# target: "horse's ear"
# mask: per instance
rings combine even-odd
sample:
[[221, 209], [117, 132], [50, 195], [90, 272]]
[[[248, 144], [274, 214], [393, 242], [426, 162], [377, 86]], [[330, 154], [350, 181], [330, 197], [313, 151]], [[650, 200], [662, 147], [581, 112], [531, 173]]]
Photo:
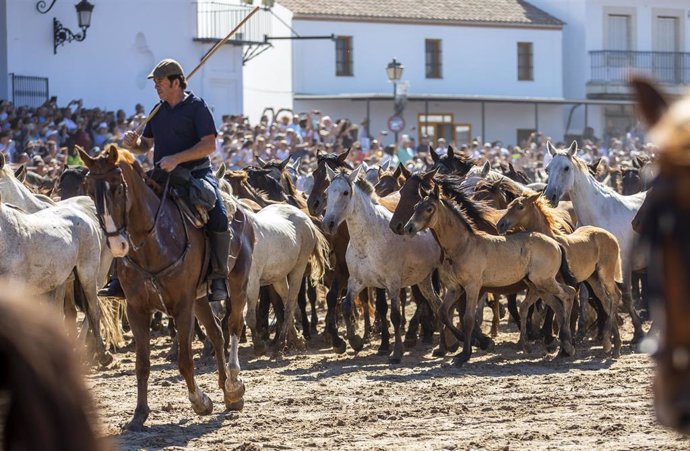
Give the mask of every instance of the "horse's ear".
[[528, 203], [532, 203], [536, 201], [542, 194], [542, 192], [536, 192], [525, 196], [524, 200]]
[[432, 191], [434, 200], [435, 199], [440, 199], [440, 188], [439, 184], [434, 184], [433, 190]]
[[289, 155], [277, 166], [280, 168], [281, 172], [283, 171], [290, 161], [291, 157], [291, 155]]
[[318, 147], [316, 150], [316, 155], [317, 159], [323, 156], [325, 153], [321, 147]]
[[256, 159], [259, 164], [260, 167], [263, 168], [266, 166], [267, 162], [262, 159], [258, 156], [256, 156]]
[[512, 163], [513, 162], [510, 162], [508, 163], [509, 173], [513, 174], [516, 173], [516, 172]]
[[1, 169], [5, 166], [6, 160], [4, 153], [0, 152], [0, 169]]
[[440, 159], [439, 155], [436, 153], [435, 149], [431, 146], [429, 146], [429, 152], [434, 163], [438, 163]]
[[454, 150], [452, 146], [450, 145], [448, 145], [448, 147], [447, 154], [449, 159], [453, 159], [454, 157]]
[[107, 150], [106, 156], [108, 160], [108, 162], [114, 165], [117, 163], [118, 157], [118, 152], [117, 148], [113, 145], [111, 145]]
[[549, 153], [553, 156], [555, 156], [557, 152], [557, 151], [551, 143], [550, 141], [547, 141], [546, 146]]
[[401, 163], [400, 162], [398, 166], [395, 170], [392, 175], [396, 180], [400, 175], [401, 173], [401, 167], [404, 165]]
[[332, 181], [337, 175], [335, 171], [327, 164], [325, 164], [327, 173], [326, 176], [327, 176], [327, 180]]
[[301, 161], [302, 157], [299, 157], [291, 163], [289, 165], [297, 172], [299, 172], [300, 164], [301, 166]]
[[26, 167], [23, 163], [20, 167], [15, 170], [14, 175], [19, 181], [23, 183], [25, 181], [26, 175]]
[[423, 174], [423, 178], [425, 182], [429, 183], [432, 182], [438, 171], [438, 168], [437, 168]]
[[81, 146], [77, 145], [75, 145], [75, 147], [81, 159], [88, 168], [90, 168], [93, 164], [95, 159], [90, 156]]
[[391, 161], [391, 159], [388, 159], [383, 165], [382, 167], [383, 171], [388, 171], [390, 167]]
[[484, 164], [482, 168], [481, 175], [482, 178], [485, 178], [489, 173], [491, 169], [491, 165], [489, 161], [487, 160]]
[[227, 169], [224, 161], [220, 165], [220, 166], [216, 172], [215, 177], [219, 180], [223, 178], [225, 174]]
[[340, 163], [344, 163], [348, 157], [351, 149], [349, 147], [345, 152], [341, 153], [337, 158]]
[[668, 103], [664, 96], [650, 80], [635, 75], [630, 82], [636, 98], [637, 104], [637, 109], [648, 127], [654, 126], [668, 109]]
[[633, 167], [638, 169], [642, 167], [643, 164], [641, 162], [638, 156], [636, 156], [632, 159], [632, 163]]
[[360, 173], [362, 169], [362, 165], [358, 165], [350, 174], [348, 178], [349, 183], [352, 184], [356, 182]]
[[401, 162], [400, 167], [400, 171], [402, 176], [406, 179], [408, 179], [411, 175], [411, 173]]
[[570, 146], [567, 150], [567, 155], [570, 157], [574, 156], [576, 152], [577, 148], [577, 143], [574, 139]]

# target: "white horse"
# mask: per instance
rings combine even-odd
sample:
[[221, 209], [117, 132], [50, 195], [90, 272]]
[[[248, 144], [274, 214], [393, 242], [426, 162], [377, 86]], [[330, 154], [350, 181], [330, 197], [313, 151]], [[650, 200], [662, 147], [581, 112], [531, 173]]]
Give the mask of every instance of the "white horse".
[[359, 351], [363, 346], [362, 339], [355, 332], [353, 321], [353, 301], [355, 296], [367, 287], [386, 288], [391, 300], [391, 318], [395, 332], [395, 343], [393, 353], [390, 358], [390, 363], [400, 363], [402, 356], [400, 295], [400, 288], [417, 285], [428, 300], [436, 298], [431, 282], [431, 274], [440, 262], [441, 250], [429, 231], [413, 236], [402, 236], [394, 234], [388, 225], [393, 214], [377, 203], [372, 185], [358, 177], [362, 169], [361, 165], [348, 175], [344, 173], [337, 174], [327, 166], [330, 183], [327, 192], [328, 203], [322, 226], [327, 233], [334, 232], [343, 221], [347, 223], [350, 239], [346, 253], [347, 266], [350, 274], [343, 310], [347, 326], [347, 338], [354, 350]]
[[311, 268], [310, 278], [315, 285], [323, 276], [329, 261], [329, 246], [327, 240], [307, 215], [295, 207], [287, 204], [270, 205], [255, 213], [239, 202], [237, 208], [242, 208], [252, 224], [256, 240], [252, 256], [252, 262], [247, 287], [247, 310], [246, 321], [251, 331], [256, 354], [264, 353], [264, 345], [257, 330], [256, 309], [260, 286], [272, 285], [276, 292], [281, 298], [285, 307], [284, 322], [278, 338], [277, 349], [280, 350], [286, 342], [290, 345], [303, 346], [303, 341], [297, 338], [294, 322], [297, 309], [297, 299], [306, 268], [309, 263]]
[[[90, 264], [94, 264], [97, 271], [93, 280], [79, 277], [79, 283], [84, 291], [87, 303], [87, 313], [85, 326], [92, 329], [99, 346], [102, 342], [100, 331], [100, 319], [104, 320], [106, 342], [113, 344], [121, 341], [122, 333], [109, 309], [102, 309], [97, 294], [97, 289], [105, 283], [112, 260], [112, 256], [105, 243], [105, 236], [102, 231], [95, 215], [95, 205], [90, 197], [80, 196], [64, 200], [56, 203], [49, 197], [33, 193], [15, 177], [14, 173], [5, 161], [4, 155], [0, 153], [0, 195], [5, 202], [19, 208], [28, 213], [33, 213], [52, 208], [54, 214], [62, 220], [74, 221], [74, 226], [78, 227], [83, 221], [89, 227], [81, 229], [83, 234], [73, 237], [74, 240], [87, 239], [89, 243], [97, 241], [98, 246], [89, 257]], [[68, 301], [65, 306], [66, 311], [73, 310], [73, 318], [76, 318], [76, 313], [72, 288], [73, 277], [69, 275], [65, 282], [67, 286], [59, 288], [59, 293], [67, 293]], [[64, 296], [56, 298], [56, 302], [63, 302]], [[92, 232], [96, 237], [86, 236]], [[109, 360], [106, 356], [103, 361]], [[94, 325], [94, 320], [99, 320]]]
[[644, 337], [640, 319], [632, 304], [631, 289], [632, 272], [645, 269], [647, 265], [647, 258], [645, 253], [634, 247], [637, 235], [632, 228], [631, 222], [645, 199], [646, 191], [625, 197], [599, 182], [590, 174], [586, 163], [575, 155], [577, 146], [575, 141], [566, 151], [558, 151], [547, 141], [547, 147], [553, 158], [547, 168], [549, 176], [544, 195], [552, 205], [557, 205], [559, 199], [568, 192], [580, 224], [600, 227], [612, 233], [619, 242], [623, 277], [623, 301], [631, 316], [635, 330], [632, 343], [636, 343]]

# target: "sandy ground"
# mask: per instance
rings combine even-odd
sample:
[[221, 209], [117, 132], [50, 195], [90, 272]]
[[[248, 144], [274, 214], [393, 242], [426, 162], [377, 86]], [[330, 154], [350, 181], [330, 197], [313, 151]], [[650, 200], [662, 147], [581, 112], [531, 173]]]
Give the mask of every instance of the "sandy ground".
[[[502, 321], [494, 352], [475, 351], [473, 359], [461, 369], [450, 366], [450, 358], [432, 358], [432, 346], [420, 344], [405, 354], [401, 365], [390, 366], [385, 357], [376, 356], [377, 340], [367, 345], [360, 354], [334, 355], [321, 337], [314, 338], [306, 352], [276, 359], [255, 358], [247, 343], [239, 351], [247, 390], [243, 412], [226, 414], [213, 360], [200, 358], [201, 343], [195, 343], [197, 383], [214, 401], [214, 413], [203, 418], [192, 413], [185, 386], [176, 366], [164, 360], [170, 343], [167, 337], [155, 335], [149, 391], [150, 414], [145, 433], [121, 432], [121, 427], [130, 419], [137, 401], [133, 351], [118, 353], [110, 369], [93, 372], [87, 379], [98, 405], [104, 434], [122, 449], [333, 449], [690, 449], [690, 440], [657, 425], [653, 413], [651, 388], [652, 362], [646, 355], [632, 353], [626, 344], [618, 361], [605, 357], [600, 347], [578, 346], [576, 358], [564, 359], [545, 354], [540, 344], [528, 356], [516, 350], [517, 333], [514, 325]], [[622, 338], [631, 339], [631, 328], [627, 323]]]

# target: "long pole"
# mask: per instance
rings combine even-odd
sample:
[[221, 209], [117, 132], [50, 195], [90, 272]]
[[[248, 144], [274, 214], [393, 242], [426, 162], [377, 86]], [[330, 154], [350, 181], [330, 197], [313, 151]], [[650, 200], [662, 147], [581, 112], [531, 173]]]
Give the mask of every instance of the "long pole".
[[[393, 83], [394, 90], [393, 93], [394, 111], [394, 115], [398, 114], [396, 102], [397, 92], [397, 83], [395, 80]], [[394, 138], [395, 142], [394, 142], [396, 149], [396, 153], [398, 149], [398, 133], [397, 128], [394, 134]]]
[[[222, 39], [215, 44], [201, 60], [199, 64], [187, 75], [186, 79], [189, 80], [208, 60], [212, 56], [252, 17], [255, 13], [261, 9], [259, 6], [256, 6], [247, 16]], [[139, 125], [135, 131], [137, 135], [140, 135], [146, 124], [153, 118], [160, 108], [161, 104], [160, 102], [144, 121]]]

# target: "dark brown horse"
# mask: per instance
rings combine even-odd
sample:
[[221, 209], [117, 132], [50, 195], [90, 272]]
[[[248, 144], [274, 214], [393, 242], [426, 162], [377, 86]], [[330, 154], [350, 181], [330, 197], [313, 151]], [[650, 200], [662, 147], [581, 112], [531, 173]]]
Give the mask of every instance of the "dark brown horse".
[[379, 169], [379, 179], [374, 188], [377, 196], [384, 197], [400, 189], [411, 173], [401, 162], [394, 171]]
[[1, 450], [52, 451], [72, 450], [77, 451], [106, 450], [110, 447], [98, 439], [92, 401], [83, 381], [78, 357], [71, 339], [65, 334], [64, 325], [54, 314], [53, 310], [22, 292], [20, 288], [3, 283], [0, 290], [0, 401], [3, 405], [0, 415]]
[[438, 170], [439, 173], [444, 174], [452, 174], [463, 177], [467, 175], [470, 170], [476, 165], [473, 160], [456, 152], [450, 145], [446, 155], [439, 156], [432, 147], [429, 148], [429, 152], [432, 158], [434, 164], [432, 168]]
[[657, 301], [651, 303], [652, 318], [659, 329], [659, 337], [655, 354], [656, 368], [654, 383], [655, 406], [658, 420], [663, 424], [685, 433], [690, 432], [690, 241], [687, 233], [690, 223], [690, 134], [687, 128], [687, 119], [690, 108], [690, 101], [687, 96], [670, 107], [665, 98], [652, 83], [643, 79], [635, 79], [632, 84], [637, 97], [639, 110], [650, 128], [649, 136], [661, 149], [657, 159], [659, 176], [633, 221], [633, 226], [651, 246], [648, 269], [650, 298]]
[[[164, 192], [161, 199], [147, 183], [148, 177], [130, 152], [111, 146], [96, 159], [80, 150], [81, 158], [89, 169], [87, 184], [89, 192], [94, 198], [99, 219], [108, 239], [108, 244], [115, 257], [122, 257], [122, 264], [118, 268], [118, 274], [127, 299], [127, 312], [136, 347], [137, 407], [127, 429], [141, 431], [149, 413], [147, 385], [150, 369], [150, 325], [152, 311], [161, 310], [174, 318], [178, 331], [179, 349], [178, 368], [186, 383], [193, 410], [200, 415], [211, 414], [213, 407], [211, 400], [195, 382], [191, 346], [195, 315], [205, 327], [213, 344], [219, 372], [219, 385], [224, 392], [226, 407], [230, 409], [240, 409], [243, 403], [244, 385], [238, 376], [239, 366], [236, 362], [226, 370], [221, 328], [206, 299], [207, 290], [205, 282], [207, 269], [206, 242], [203, 232], [191, 225]], [[243, 312], [244, 303], [232, 306], [233, 312]], [[239, 343], [239, 332], [231, 341]]]

